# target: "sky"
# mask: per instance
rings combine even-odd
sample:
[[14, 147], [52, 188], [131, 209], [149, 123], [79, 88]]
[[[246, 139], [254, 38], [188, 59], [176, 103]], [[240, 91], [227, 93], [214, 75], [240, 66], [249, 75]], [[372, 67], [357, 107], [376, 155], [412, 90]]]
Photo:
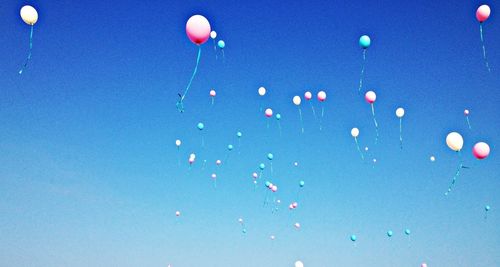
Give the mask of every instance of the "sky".
[[[485, 44], [491, 73], [485, 68], [475, 11], [482, 2], [476, 1], [219, 1], [62, 1], [3, 1], [0, 10], [0, 266], [154, 266], [191, 267], [257, 266], [288, 267], [299, 259], [306, 266], [418, 266], [425, 261], [428, 266], [500, 266], [500, 200], [499, 159], [496, 149], [499, 145], [500, 31], [496, 1], [487, 1], [493, 13], [483, 25]], [[226, 44], [223, 61], [212, 40], [203, 44], [198, 72], [184, 102], [186, 111], [180, 114], [174, 105], [192, 75], [198, 48], [187, 39], [184, 23], [194, 14], [204, 15]], [[19, 10], [24, 4], [32, 4], [40, 14], [34, 29], [32, 58], [22, 76], [18, 72], [28, 53], [29, 27], [20, 19]], [[460, 162], [459, 155], [446, 146], [445, 136], [455, 130], [465, 138], [461, 157], [468, 169], [463, 169], [450, 195], [444, 195]], [[302, 134], [298, 107], [292, 104], [293, 96], [322, 90], [328, 94], [325, 102], [305, 101], [300, 105], [304, 130]], [[357, 40], [365, 33], [373, 40], [367, 51], [362, 94], [357, 93], [363, 57]], [[377, 144], [370, 105], [363, 100], [366, 90], [376, 91], [375, 113], [380, 128]], [[482, 140], [492, 148], [489, 158], [479, 161], [472, 156], [472, 146]], [[396, 107], [406, 108], [402, 121], [403, 149], [399, 147], [399, 121], [395, 114]], [[366, 160], [361, 159], [350, 131], [355, 126], [361, 131], [358, 140]], [[255, 187], [252, 177], [261, 162], [267, 164]], [[281, 121], [263, 116], [265, 107], [283, 115]], [[265, 180], [279, 186], [275, 194], [264, 187]], [[256, 93], [261, 85], [268, 90], [263, 98]], [[189, 167], [189, 154], [196, 153], [196, 162]], [[208, 91], [217, 90], [213, 106]], [[290, 212], [288, 205], [296, 200], [299, 206]], [[470, 130], [463, 110], [469, 109]], [[195, 128], [198, 122], [205, 123], [202, 132]], [[217, 173], [217, 187], [209, 175]], [[174, 145], [177, 138], [183, 142], [179, 149]], [[395, 233], [390, 239], [386, 234], [389, 229]], [[221, 167], [214, 164], [217, 159], [223, 160]], [[265, 157], [273, 152], [272, 163]], [[486, 215], [485, 205], [492, 207]]]

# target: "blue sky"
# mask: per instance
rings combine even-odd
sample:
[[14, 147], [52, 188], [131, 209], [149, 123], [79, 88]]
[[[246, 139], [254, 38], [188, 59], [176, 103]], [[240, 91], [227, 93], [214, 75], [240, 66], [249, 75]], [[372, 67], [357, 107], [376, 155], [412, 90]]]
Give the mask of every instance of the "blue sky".
[[[412, 3], [397, 1], [317, 1], [269, 2], [202, 1], [110, 1], [103, 2], [83, 1], [12, 1], [0, 5], [0, 206], [0, 266], [291, 266], [299, 258], [307, 266], [419, 266], [424, 261], [430, 266], [500, 266], [500, 240], [498, 207], [500, 202], [497, 153], [499, 129], [500, 37], [495, 2], [488, 2], [493, 13], [484, 26], [485, 43], [492, 72], [488, 73], [484, 65], [475, 10], [482, 2], [417, 1]], [[185, 22], [193, 14], [203, 14], [226, 43], [224, 62], [216, 59], [211, 40], [203, 45], [199, 71], [185, 100], [186, 113], [179, 114], [175, 107], [178, 93], [184, 90], [194, 67], [197, 49], [185, 36]], [[380, 133], [378, 145], [374, 143], [375, 134], [370, 107], [357, 92], [363, 53], [356, 42], [365, 33], [373, 39], [367, 57], [363, 91], [374, 90], [378, 96], [375, 107]], [[318, 112], [324, 107], [321, 132], [308, 103], [302, 104], [305, 133], [301, 135], [298, 108], [292, 104], [292, 97], [308, 91], [326, 90], [328, 98], [321, 106], [315, 99], [312, 103]], [[27, 54], [29, 30], [18, 15], [23, 4], [33, 4], [41, 15], [34, 32], [33, 56], [23, 76], [17, 73]], [[471, 168], [463, 170], [450, 196], [443, 196], [459, 163], [458, 155], [447, 148], [444, 137], [452, 130], [464, 135], [463, 160]], [[477, 141], [486, 141], [492, 149], [490, 157], [482, 161], [474, 160], [470, 150]], [[359, 145], [369, 148], [365, 161], [361, 161], [350, 133], [352, 127], [360, 128]], [[399, 149], [399, 122], [394, 113], [400, 105], [406, 109], [403, 125], [404, 149]], [[276, 119], [267, 120], [259, 107], [269, 107], [283, 115], [281, 136]], [[267, 166], [255, 189], [251, 175], [263, 161]], [[278, 212], [271, 213], [272, 205], [263, 206], [266, 195], [281, 200]], [[279, 186], [278, 193], [270, 194], [262, 185], [268, 179]], [[467, 126], [462, 110], [470, 109], [471, 131]], [[299, 207], [291, 213], [286, 207], [298, 197]], [[193, 151], [198, 159], [190, 170], [187, 161]], [[218, 90], [213, 107], [208, 93], [211, 88]], [[269, 90], [265, 97], [258, 97], [257, 90], [261, 85]], [[243, 234], [237, 218], [244, 218], [247, 234]], [[213, 185], [209, 174], [218, 173], [217, 189]], [[272, 174], [266, 154], [274, 153]], [[206, 125], [202, 133], [195, 127], [199, 121]], [[219, 169], [213, 162], [228, 157]], [[174, 144], [177, 138], [184, 142], [178, 151]], [[352, 233], [358, 237], [355, 245], [348, 239]], [[492, 206], [486, 220], [484, 206]], [[412, 232], [409, 238], [402, 233], [407, 227]], [[236, 149], [228, 153], [227, 144], [234, 144]], [[237, 130], [244, 134], [238, 146]], [[298, 180], [307, 182], [299, 192]], [[300, 231], [292, 227], [295, 222], [302, 224]], [[391, 239], [385, 235], [387, 230], [395, 232]]]

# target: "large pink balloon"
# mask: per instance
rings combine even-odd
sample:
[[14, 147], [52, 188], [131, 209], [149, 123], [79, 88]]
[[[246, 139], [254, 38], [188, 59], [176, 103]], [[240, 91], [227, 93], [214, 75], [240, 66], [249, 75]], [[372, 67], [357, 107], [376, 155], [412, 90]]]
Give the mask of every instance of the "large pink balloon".
[[485, 21], [489, 18], [491, 11], [489, 6], [487, 5], [482, 5], [477, 9], [476, 14], [476, 16], [477, 20], [481, 23]]
[[474, 156], [478, 159], [482, 159], [487, 158], [490, 152], [490, 148], [488, 144], [483, 142], [479, 142], [475, 144], [473, 148], [473, 152]]
[[371, 104], [375, 102], [376, 98], [376, 93], [373, 91], [370, 91], [366, 92], [365, 96], [365, 100], [369, 103]]
[[203, 16], [199, 15], [192, 15], [194, 16], [190, 17], [186, 24], [186, 32], [189, 39], [194, 43], [198, 45], [200, 45], [204, 43], [209, 39], [211, 30], [210, 24], [207, 19]]
[[427, 267], [427, 264], [426, 263], [422, 263], [421, 266], [422, 267]]

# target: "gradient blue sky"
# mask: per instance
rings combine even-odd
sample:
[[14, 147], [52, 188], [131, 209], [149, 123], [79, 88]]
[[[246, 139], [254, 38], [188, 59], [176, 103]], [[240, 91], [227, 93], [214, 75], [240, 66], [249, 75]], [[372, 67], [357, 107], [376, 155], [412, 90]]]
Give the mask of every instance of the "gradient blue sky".
[[[493, 14], [483, 27], [492, 73], [488, 73], [484, 65], [475, 11], [481, 1], [256, 1], [107, 1], [4, 1], [0, 7], [0, 266], [217, 266], [291, 266], [299, 258], [307, 266], [418, 266], [425, 261], [430, 266], [500, 266], [499, 161], [497, 150], [499, 139], [500, 30], [495, 2], [489, 1]], [[199, 72], [186, 99], [184, 115], [176, 112], [177, 93], [184, 90], [194, 66], [197, 49], [185, 36], [185, 23], [192, 14], [204, 14], [226, 44], [225, 61], [216, 60], [211, 40], [203, 45]], [[379, 144], [374, 145], [374, 128], [369, 106], [357, 92], [362, 53], [357, 43], [360, 35], [369, 34], [373, 42], [367, 53], [365, 88], [377, 91], [376, 113], [380, 128]], [[298, 111], [291, 101], [293, 95], [301, 95], [307, 90], [328, 92], [321, 132], [308, 103], [302, 106], [305, 133], [301, 135]], [[23, 4], [33, 4], [41, 14], [34, 33], [33, 57], [22, 77], [17, 73], [27, 54], [29, 30], [18, 15]], [[472, 168], [463, 170], [451, 195], [444, 196], [458, 164], [458, 156], [444, 144], [447, 132], [458, 131], [465, 137], [463, 159]], [[280, 188], [275, 196], [283, 201], [277, 214], [262, 205], [267, 192], [261, 185], [268, 178]], [[488, 159], [478, 162], [471, 154], [472, 145], [480, 140], [489, 143], [493, 151]], [[359, 144], [370, 147], [366, 162], [361, 161], [350, 133], [352, 126], [360, 128]], [[258, 106], [270, 107], [283, 115], [281, 137], [276, 120], [266, 120]], [[404, 150], [399, 150], [399, 123], [393, 112], [399, 105], [407, 109], [403, 122]], [[261, 162], [268, 164], [259, 187], [254, 189], [251, 176]], [[299, 179], [307, 183], [300, 193], [299, 208], [290, 213], [286, 206], [297, 197]], [[197, 153], [197, 161], [190, 171], [186, 160], [191, 152]], [[469, 108], [472, 130], [468, 129], [462, 110]], [[210, 106], [209, 89], [216, 88], [215, 106]], [[265, 155], [274, 153], [273, 176]], [[215, 190], [209, 174], [218, 172], [218, 184]], [[269, 90], [263, 99], [256, 94], [261, 85]], [[229, 160], [217, 170], [214, 162], [227, 156]], [[237, 220], [243, 217], [248, 233], [243, 234]], [[206, 124], [202, 134], [195, 127], [199, 120]], [[228, 155], [226, 147], [231, 143], [238, 147]], [[348, 239], [352, 233], [359, 237], [355, 245]], [[179, 151], [175, 148], [175, 139], [184, 141]], [[240, 148], [235, 132], [243, 131]], [[493, 207], [485, 220], [484, 205]], [[292, 227], [295, 221], [303, 225], [299, 232]], [[411, 229], [410, 239], [402, 233], [405, 228]], [[385, 234], [388, 229], [396, 233], [389, 239]], [[183, 216], [175, 218], [175, 210], [180, 210]], [[322, 107], [314, 100], [317, 112]]]

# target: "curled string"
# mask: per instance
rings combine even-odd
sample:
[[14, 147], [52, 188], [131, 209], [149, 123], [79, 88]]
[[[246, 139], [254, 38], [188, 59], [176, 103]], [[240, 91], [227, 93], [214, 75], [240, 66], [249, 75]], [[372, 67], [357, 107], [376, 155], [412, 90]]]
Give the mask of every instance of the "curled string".
[[467, 115], [466, 119], [468, 126], [469, 129], [471, 129], [471, 127], [470, 122], [468, 117]]
[[180, 98], [176, 105], [179, 112], [184, 112], [184, 110], [183, 101], [185, 97], [189, 90], [193, 80], [197, 72], [198, 67], [201, 55], [201, 46], [199, 46], [197, 58], [195, 67], [193, 73], [187, 86], [183, 95], [180, 95], [179, 93]]
[[358, 95], [360, 92], [362, 87], [364, 74], [365, 69], [366, 55], [366, 49], [363, 49], [363, 60], [362, 67], [360, 75], [359, 85], [358, 90]]
[[489, 72], [491, 72], [487, 58], [486, 53], [486, 49], [485, 49], [483, 33], [482, 23], [480, 23], [480, 34], [482, 46], [483, 53], [483, 57], [485, 61], [485, 64]]
[[374, 106], [372, 102], [371, 107], [371, 108], [374, 124], [375, 124], [376, 134], [376, 138], [375, 143], [379, 142], [378, 141], [378, 135], [379, 137], [378, 128], [378, 124], [376, 120], [374, 109]]
[[302, 116], [301, 110], [299, 106], [299, 113], [301, 125], [301, 132], [304, 133], [303, 121]]
[[22, 74], [32, 56], [32, 46], [33, 32], [34, 26], [32, 23], [30, 33], [29, 49], [29, 52], [27, 57], [22, 67], [19, 72], [19, 74]]
[[459, 158], [459, 164], [456, 171], [451, 183], [448, 188], [447, 192], [444, 194], [447, 195], [452, 191], [452, 189], [454, 186], [458, 177], [459, 177], [461, 169], [463, 168], [466, 169], [470, 168], [463, 165], [463, 161], [460, 150], [459, 152], [458, 150]]
[[400, 118], [400, 122], [399, 126], [400, 132], [400, 148], [403, 149], [403, 145], [402, 130], [402, 118]]
[[313, 114], [315, 119], [316, 119], [316, 113], [313, 105], [311, 101], [309, 101]]

